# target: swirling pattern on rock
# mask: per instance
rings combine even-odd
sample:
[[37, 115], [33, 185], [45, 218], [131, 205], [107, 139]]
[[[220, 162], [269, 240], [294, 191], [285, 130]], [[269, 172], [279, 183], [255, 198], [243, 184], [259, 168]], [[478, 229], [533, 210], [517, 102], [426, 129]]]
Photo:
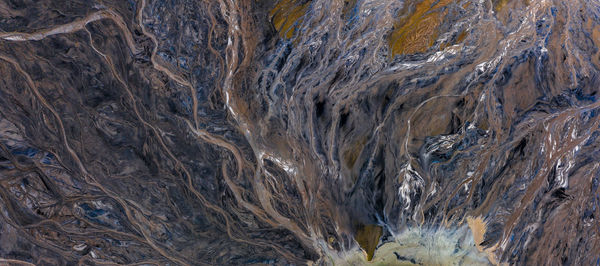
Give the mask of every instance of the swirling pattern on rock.
[[382, 264], [551, 264], [596, 265], [600, 260], [599, 194], [600, 150], [597, 90], [600, 86], [600, 3], [594, 0], [338, 0], [220, 1], [6, 0], [0, 2], [0, 263], [28, 265], [106, 264], [203, 265], [272, 264], [361, 264], [371, 261]]

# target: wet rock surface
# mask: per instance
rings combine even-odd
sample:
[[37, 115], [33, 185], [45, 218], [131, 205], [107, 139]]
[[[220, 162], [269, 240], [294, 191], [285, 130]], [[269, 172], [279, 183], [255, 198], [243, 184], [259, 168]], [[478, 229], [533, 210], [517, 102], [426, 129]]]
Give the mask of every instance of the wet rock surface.
[[47, 1], [3, 0], [0, 5], [0, 262], [17, 265], [128, 264], [173, 265], [305, 264], [454, 265], [508, 264], [513, 265], [596, 265], [600, 259], [599, 194], [600, 150], [597, 90], [600, 85], [600, 3], [594, 0], [500, 0], [496, 1], [404, 0], [156, 1]]

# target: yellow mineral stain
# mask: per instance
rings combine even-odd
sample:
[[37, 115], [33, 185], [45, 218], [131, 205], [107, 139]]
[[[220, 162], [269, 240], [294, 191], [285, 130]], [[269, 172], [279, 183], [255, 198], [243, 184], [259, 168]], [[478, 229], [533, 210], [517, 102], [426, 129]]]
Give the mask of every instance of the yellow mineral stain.
[[529, 6], [531, 1], [527, 0], [492, 0], [493, 10], [498, 13], [502, 12], [506, 9], [517, 9], [523, 7]]
[[459, 33], [454, 42], [446, 42], [440, 45], [440, 50], [442, 50], [450, 46], [455, 45], [461, 43], [465, 40], [467, 36], [467, 32], [464, 30]]
[[440, 13], [439, 9], [450, 4], [454, 0], [424, 0], [416, 5], [415, 10], [408, 16], [400, 20], [394, 25], [394, 29], [390, 35], [388, 41], [392, 56], [400, 54], [410, 54], [424, 52], [433, 45], [439, 34], [438, 27], [441, 23], [446, 11]]
[[285, 0], [280, 0], [271, 11], [270, 14], [273, 24], [275, 28], [279, 33], [280, 37], [284, 38], [289, 39], [293, 36], [296, 29], [296, 25], [302, 22], [302, 18], [305, 14], [311, 1]]
[[361, 225], [357, 231], [355, 237], [355, 239], [358, 243], [365, 254], [367, 261], [371, 261], [373, 258], [376, 249], [383, 232], [383, 227], [376, 225]]
[[500, 12], [509, 2], [509, 0], [493, 0], [492, 2], [494, 6], [494, 11], [496, 12]]

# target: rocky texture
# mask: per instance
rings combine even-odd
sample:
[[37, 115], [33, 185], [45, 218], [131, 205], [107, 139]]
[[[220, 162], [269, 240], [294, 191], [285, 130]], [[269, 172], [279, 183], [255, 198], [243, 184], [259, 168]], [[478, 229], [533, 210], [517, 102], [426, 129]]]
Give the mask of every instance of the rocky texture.
[[0, 0], [0, 263], [50, 265], [90, 264], [223, 265], [252, 264], [360, 264], [370, 260], [381, 263], [546, 264], [592, 265], [600, 261], [599, 191], [599, 132], [600, 4], [594, 0], [548, 0], [450, 1], [410, 0], [150, 1], [54, 1]]

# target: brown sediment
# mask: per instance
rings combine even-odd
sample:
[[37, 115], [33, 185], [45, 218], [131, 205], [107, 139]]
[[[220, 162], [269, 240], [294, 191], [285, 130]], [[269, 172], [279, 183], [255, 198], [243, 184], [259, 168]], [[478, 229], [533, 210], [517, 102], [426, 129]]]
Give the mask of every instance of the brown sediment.
[[84, 29], [87, 24], [103, 19], [109, 19], [115, 22], [124, 34], [128, 45], [132, 53], [136, 54], [140, 52], [140, 49], [136, 45], [131, 34], [128, 29], [127, 26], [122, 17], [113, 11], [109, 10], [101, 10], [91, 14], [82, 19], [79, 19], [72, 22], [61, 25], [54, 26], [50, 28], [31, 33], [11, 32], [6, 32], [0, 33], [0, 38], [11, 41], [38, 41], [51, 36], [60, 34], [71, 33]]
[[[594, 26], [592, 32], [592, 40], [594, 43], [596, 47], [600, 47], [600, 26]], [[591, 58], [592, 62], [596, 65], [596, 67], [600, 68], [600, 50], [594, 54]], [[588, 24], [591, 24], [591, 19], [589, 23], [588, 21]], [[591, 28], [589, 25], [588, 28]]]
[[188, 88], [192, 96], [192, 108], [194, 124], [197, 128], [199, 121], [197, 112], [198, 106], [198, 102], [195, 89], [189, 81], [183, 77], [180, 76], [170, 70], [168, 66], [159, 62], [156, 57], [158, 49], [158, 42], [156, 38], [153, 34], [146, 30], [143, 24], [143, 13], [146, 6], [146, 0], [141, 0], [141, 5], [138, 10], [137, 17], [137, 22], [143, 33], [151, 39], [154, 45], [150, 57], [153, 67], [157, 70], [164, 73], [172, 79], [176, 81], [180, 84]]
[[376, 225], [361, 225], [357, 230], [355, 237], [356, 240], [359, 244], [365, 254], [367, 261], [371, 261], [375, 253], [375, 251], [379, 243], [380, 238], [383, 232], [383, 227]]
[[456, 42], [456, 43], [460, 43], [464, 41], [466, 39], [467, 35], [467, 31], [466, 30], [462, 30], [464, 31], [461, 31], [457, 37]]
[[[326, 264], [328, 256], [342, 265], [447, 264], [455, 262], [492, 263], [589, 264], [596, 261], [585, 250], [598, 250], [597, 205], [598, 140], [598, 82], [600, 31], [595, 1], [451, 1], [445, 0], [319, 1], [159, 1], [103, 1], [82, 12], [56, 7], [56, 1], [40, 1], [23, 8], [15, 1], [0, 4], [0, 25], [8, 31], [0, 34], [0, 202], [0, 263], [67, 264], [151, 264], [155, 265]], [[292, 45], [284, 40], [302, 36], [303, 42]], [[77, 10], [89, 3], [75, 0]], [[388, 60], [390, 55], [411, 55]], [[458, 242], [463, 252], [454, 252]]]
[[456, 37], [454, 40], [455, 41], [450, 41], [442, 43], [440, 46], [440, 50], [442, 50], [450, 46], [455, 45], [461, 43], [466, 39], [467, 35], [468, 35], [466, 30], [462, 30]]
[[0, 258], [0, 265], [24, 265], [31, 266], [35, 265], [35, 264], [24, 261], [12, 259], [8, 259]]
[[349, 169], [353, 168], [354, 165], [356, 161], [363, 149], [368, 139], [366, 135], [358, 140], [343, 152], [343, 155], [344, 161], [346, 165]]
[[477, 249], [481, 252], [486, 252], [488, 259], [492, 264], [497, 265], [501, 265], [498, 261], [494, 252], [497, 247], [497, 243], [494, 247], [486, 247], [482, 246], [487, 229], [487, 224], [481, 216], [474, 218], [470, 216], [466, 219], [469, 227], [472, 233], [475, 244]]
[[478, 250], [482, 252], [484, 248], [481, 245], [482, 241], [483, 242], [486, 230], [486, 224], [481, 217], [477, 217], [475, 218], [471, 217], [467, 217], [467, 222], [472, 232], [474, 241]]
[[357, 2], [357, 0], [344, 0], [344, 6], [342, 10], [342, 16], [346, 18], [348, 18], [347, 17], [355, 6], [356, 6]]

